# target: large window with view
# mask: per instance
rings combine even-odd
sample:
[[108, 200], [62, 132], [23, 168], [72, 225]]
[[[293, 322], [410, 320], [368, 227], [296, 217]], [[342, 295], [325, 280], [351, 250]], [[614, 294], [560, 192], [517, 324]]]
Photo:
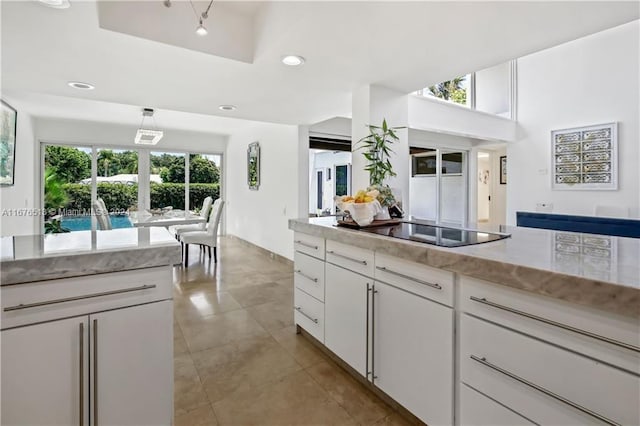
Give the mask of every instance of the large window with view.
[[[220, 197], [221, 164], [222, 156], [217, 154], [151, 151], [144, 149], [131, 150], [103, 147], [43, 144], [43, 183], [44, 232], [53, 233], [100, 229], [93, 215], [92, 203], [99, 197], [103, 201], [111, 228], [131, 227], [140, 217], [162, 215], [171, 216], [180, 215], [187, 211], [198, 214], [206, 197], [211, 196], [214, 200]], [[149, 164], [149, 168], [138, 169], [140, 164]], [[133, 214], [140, 208], [147, 211]]]
[[433, 97], [457, 104], [469, 107], [471, 103], [470, 89], [471, 75], [467, 75], [461, 76], [427, 87], [416, 92], [417, 95]]

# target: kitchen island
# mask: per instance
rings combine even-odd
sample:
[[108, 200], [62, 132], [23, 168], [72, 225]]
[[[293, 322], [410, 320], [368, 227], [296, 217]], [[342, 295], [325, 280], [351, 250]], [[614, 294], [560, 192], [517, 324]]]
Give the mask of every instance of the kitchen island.
[[82, 231], [60, 234], [2, 237], [0, 250], [2, 367], [2, 424], [117, 424], [122, 425], [171, 424], [173, 415], [173, 333], [172, 268], [181, 261], [179, 244], [165, 228], [131, 228], [106, 231]]
[[298, 327], [335, 357], [353, 375], [421, 421], [430, 424], [636, 424], [640, 422], [637, 404], [640, 392], [640, 240], [625, 238], [523, 228], [507, 228], [512, 237], [488, 243], [450, 248], [384, 236], [336, 226], [335, 217], [291, 220], [288, 227], [295, 231], [295, 316]]

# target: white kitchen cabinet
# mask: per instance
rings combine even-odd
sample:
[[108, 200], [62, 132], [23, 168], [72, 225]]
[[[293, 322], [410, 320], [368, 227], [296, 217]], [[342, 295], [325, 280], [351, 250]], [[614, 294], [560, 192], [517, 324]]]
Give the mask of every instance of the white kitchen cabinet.
[[5, 330], [0, 333], [2, 345], [1, 352], [2, 380], [1, 425], [77, 425], [88, 424], [89, 414], [89, 376], [88, 372], [89, 358], [88, 317], [84, 316]]
[[375, 282], [372, 301], [373, 383], [379, 388], [427, 424], [434, 425], [449, 425], [453, 423], [453, 310], [419, 296], [383, 283]]
[[172, 314], [172, 300], [131, 307], [89, 315], [91, 358], [91, 416], [93, 425], [154, 425], [167, 424], [172, 417], [173, 395], [172, 367], [173, 363], [172, 336], [173, 319]]
[[327, 263], [325, 275], [326, 279], [325, 286], [325, 345], [339, 357], [363, 376], [367, 376], [368, 316], [368, 308], [369, 290], [373, 284], [373, 280], [340, 267]]
[[530, 426], [535, 424], [513, 411], [505, 407], [464, 384], [461, 384], [460, 394], [461, 406], [461, 410], [459, 424], [461, 426]]

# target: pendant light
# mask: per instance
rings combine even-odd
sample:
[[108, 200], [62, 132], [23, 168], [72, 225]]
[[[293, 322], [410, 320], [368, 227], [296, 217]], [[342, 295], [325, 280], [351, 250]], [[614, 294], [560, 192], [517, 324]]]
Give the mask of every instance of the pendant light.
[[[163, 131], [157, 129], [155, 122], [154, 115], [154, 110], [150, 108], [143, 108], [143, 114], [142, 121], [139, 129], [137, 130], [134, 142], [135, 144], [148, 145], [156, 145], [160, 140], [163, 136]], [[148, 116], [153, 122], [153, 129], [147, 128], [145, 126], [145, 120]]]

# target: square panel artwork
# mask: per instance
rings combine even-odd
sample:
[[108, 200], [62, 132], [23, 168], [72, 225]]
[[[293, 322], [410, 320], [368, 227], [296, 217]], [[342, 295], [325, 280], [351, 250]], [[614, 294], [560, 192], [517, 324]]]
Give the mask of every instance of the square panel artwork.
[[552, 131], [552, 189], [593, 190], [617, 190], [617, 122], [599, 125]]

